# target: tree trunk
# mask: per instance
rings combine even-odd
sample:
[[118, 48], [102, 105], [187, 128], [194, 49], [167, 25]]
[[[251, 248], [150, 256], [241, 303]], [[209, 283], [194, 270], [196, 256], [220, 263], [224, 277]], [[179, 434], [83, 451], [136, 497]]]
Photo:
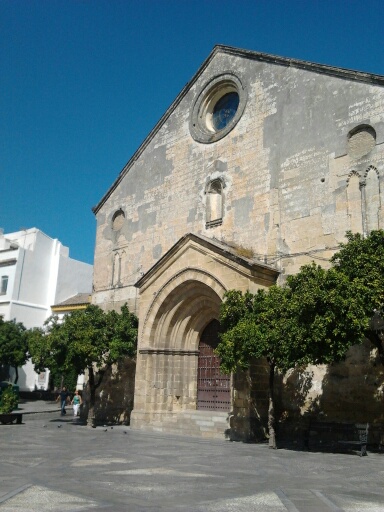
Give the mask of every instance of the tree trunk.
[[89, 379], [89, 394], [90, 394], [88, 414], [87, 421], [87, 426], [90, 427], [95, 428], [96, 426], [95, 413], [95, 396], [96, 392], [95, 379], [94, 372], [92, 366], [88, 367]]
[[384, 351], [382, 339], [378, 332], [371, 330], [370, 330], [365, 333], [366, 336], [371, 342], [378, 350], [378, 355], [381, 363], [384, 367]]
[[274, 398], [274, 381], [275, 367], [274, 363], [270, 362], [269, 385], [269, 398], [268, 419], [269, 441], [269, 449], [276, 449], [276, 444], [275, 421]]
[[14, 367], [15, 371], [15, 379], [14, 384], [17, 384], [19, 378], [18, 367], [16, 366]]

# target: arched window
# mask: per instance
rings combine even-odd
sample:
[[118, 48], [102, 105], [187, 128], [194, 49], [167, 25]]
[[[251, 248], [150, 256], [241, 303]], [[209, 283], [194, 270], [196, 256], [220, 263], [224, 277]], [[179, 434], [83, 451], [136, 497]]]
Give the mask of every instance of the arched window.
[[358, 172], [352, 171], [347, 181], [347, 208], [348, 214], [350, 221], [349, 228], [352, 232], [357, 233], [363, 233], [362, 203], [361, 191], [360, 182], [360, 178]]
[[213, 227], [222, 224], [223, 216], [223, 183], [221, 179], [215, 179], [208, 183], [206, 190], [206, 228]]
[[379, 175], [377, 169], [370, 165], [365, 174], [365, 185], [364, 189], [365, 209], [366, 230], [368, 234], [373, 230], [379, 229], [380, 221], [381, 204]]
[[119, 210], [115, 212], [112, 218], [112, 229], [115, 231], [119, 231], [122, 227], [124, 223], [125, 217], [125, 215], [122, 209], [119, 209]]

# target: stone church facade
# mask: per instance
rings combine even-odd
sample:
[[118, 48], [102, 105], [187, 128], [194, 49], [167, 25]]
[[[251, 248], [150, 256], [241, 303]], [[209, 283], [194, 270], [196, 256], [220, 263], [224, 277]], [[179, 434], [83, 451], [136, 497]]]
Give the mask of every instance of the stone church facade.
[[[220, 374], [214, 350], [218, 337], [220, 304], [226, 291], [232, 289], [255, 291], [282, 282], [312, 260], [326, 266], [348, 230], [365, 233], [384, 226], [384, 87], [384, 77], [223, 46], [216, 46], [190, 82], [184, 88], [124, 168], [94, 210], [97, 220], [93, 302], [107, 309], [118, 308], [126, 302], [139, 318], [139, 335], [133, 410], [131, 416], [132, 427], [212, 437], [253, 438], [255, 423], [262, 431], [266, 415], [266, 372], [263, 362], [258, 362], [248, 374], [226, 376]], [[362, 368], [360, 362], [374, 358], [367, 347], [367, 354], [351, 355], [352, 366], [340, 368], [349, 386], [335, 386], [351, 398], [347, 388], [361, 389], [361, 377], [368, 371], [375, 383], [378, 397], [383, 377], [379, 370]], [[319, 399], [326, 369], [313, 369], [307, 400]], [[281, 394], [281, 407], [288, 415], [292, 401], [288, 390]], [[329, 389], [335, 415], [342, 397]], [[379, 398], [370, 415], [378, 416], [382, 403]], [[285, 376], [284, 386], [289, 390], [289, 378]]]

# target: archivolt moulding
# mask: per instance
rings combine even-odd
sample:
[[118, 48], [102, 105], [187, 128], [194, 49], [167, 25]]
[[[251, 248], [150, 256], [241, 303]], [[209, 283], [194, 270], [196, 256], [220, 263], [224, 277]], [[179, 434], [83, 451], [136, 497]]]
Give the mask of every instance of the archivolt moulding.
[[177, 273], [159, 289], [146, 313], [140, 337], [145, 348], [153, 347], [155, 342], [157, 346], [162, 345], [175, 346], [181, 338], [185, 346], [191, 346], [192, 340], [190, 334], [199, 331], [211, 320], [218, 317], [219, 307], [227, 288], [214, 276], [201, 268], [186, 268]]

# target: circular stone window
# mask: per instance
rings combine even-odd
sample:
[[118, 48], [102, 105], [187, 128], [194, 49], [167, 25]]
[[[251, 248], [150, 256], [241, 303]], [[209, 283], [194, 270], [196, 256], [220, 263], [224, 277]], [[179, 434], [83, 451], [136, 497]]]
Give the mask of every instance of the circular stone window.
[[240, 80], [234, 75], [228, 73], [217, 77], [212, 80], [202, 88], [199, 92], [192, 108], [190, 119], [190, 131], [192, 136], [196, 141], [206, 143], [216, 142], [228, 134], [235, 126], [243, 113], [246, 102], [246, 92]]
[[119, 231], [122, 227], [125, 219], [125, 215], [123, 211], [124, 210], [119, 209], [121, 210], [116, 211], [113, 216], [112, 219], [112, 229], [115, 231]]

